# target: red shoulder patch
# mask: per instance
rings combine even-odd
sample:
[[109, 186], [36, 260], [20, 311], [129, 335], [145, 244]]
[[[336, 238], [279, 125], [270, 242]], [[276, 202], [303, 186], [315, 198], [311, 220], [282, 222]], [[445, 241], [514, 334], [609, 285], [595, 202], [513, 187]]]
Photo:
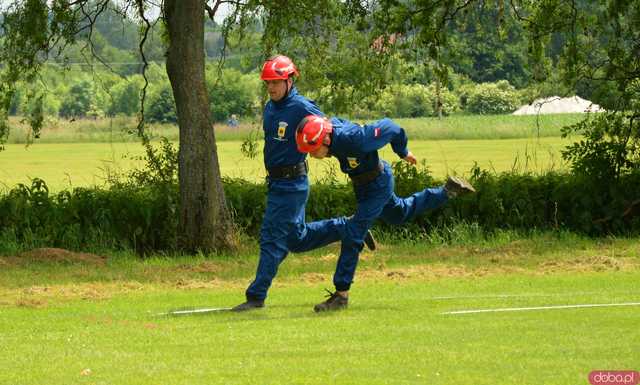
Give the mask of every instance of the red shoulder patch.
[[381, 132], [380, 128], [375, 128], [374, 131], [374, 137], [379, 137], [380, 135], [380, 130]]

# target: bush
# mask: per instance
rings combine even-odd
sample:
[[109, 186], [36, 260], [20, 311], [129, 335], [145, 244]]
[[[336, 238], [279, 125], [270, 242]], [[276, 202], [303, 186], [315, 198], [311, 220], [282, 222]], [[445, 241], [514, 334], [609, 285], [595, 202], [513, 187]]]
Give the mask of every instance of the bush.
[[217, 68], [212, 68], [207, 75], [207, 86], [209, 97], [211, 116], [214, 121], [219, 122], [225, 121], [233, 114], [240, 116], [254, 116], [257, 109], [258, 99], [257, 92], [261, 89], [259, 83], [258, 77], [253, 74], [248, 75], [244, 75], [235, 70], [224, 70], [218, 82]]
[[[478, 193], [453, 200], [442, 208], [421, 216], [408, 226], [393, 226], [378, 222], [377, 231], [395, 238], [414, 239], [429, 232], [443, 233], [461, 223], [468, 223], [473, 232], [493, 232], [503, 230], [568, 230], [596, 236], [611, 234], [639, 234], [640, 218], [638, 214], [637, 188], [640, 184], [640, 172], [625, 174], [615, 183], [599, 184], [586, 177], [551, 172], [541, 176], [509, 174], [497, 175], [476, 169], [472, 178]], [[142, 178], [144, 183], [124, 183], [113, 185], [110, 189], [82, 188], [50, 194], [44, 182], [35, 178], [31, 186], [21, 185], [0, 198], [0, 237], [25, 247], [62, 247], [72, 249], [120, 248], [137, 250], [140, 254], [156, 251], [176, 251], [178, 186], [171, 178]], [[238, 227], [251, 236], [257, 237], [265, 208], [266, 186], [237, 179], [224, 179], [224, 190]], [[307, 220], [315, 220], [353, 214], [355, 201], [351, 186], [328, 179], [313, 186], [307, 207]], [[397, 162], [394, 166], [397, 195], [406, 196], [427, 186], [436, 186], [442, 183], [433, 179], [426, 168], [413, 168]]]
[[[218, 122], [227, 120], [232, 113], [241, 116], [253, 115], [258, 103], [257, 93], [260, 88], [255, 76], [251, 75], [243, 75], [239, 72], [234, 70], [224, 71], [219, 82], [216, 82], [215, 76], [210, 69], [207, 79], [207, 88], [209, 96], [211, 116], [213, 120]], [[176, 107], [171, 86], [167, 78], [160, 77], [148, 90], [148, 95], [145, 105], [145, 117], [149, 122], [170, 123], [177, 123]], [[131, 85], [122, 96], [131, 101], [135, 95], [135, 86]], [[137, 110], [139, 104], [137, 100], [133, 105]]]
[[578, 174], [588, 176], [597, 180], [602, 184], [607, 184], [625, 174], [640, 170], [640, 81], [636, 81], [629, 84], [625, 92], [624, 102], [626, 107], [619, 110], [587, 115], [583, 121], [563, 129], [563, 137], [576, 133], [583, 139], [577, 142], [566, 148], [562, 153], [564, 159], [571, 161], [573, 171]]
[[110, 116], [121, 114], [129, 116], [135, 115], [140, 110], [140, 93], [143, 86], [143, 80], [141, 76], [137, 75], [120, 81], [111, 88], [111, 96], [109, 106], [107, 111]]
[[[374, 105], [374, 109], [382, 115], [397, 118], [435, 116], [438, 114], [437, 103], [437, 94], [435, 85], [426, 86], [419, 84], [414, 84], [410, 85], [399, 85], [386, 89]], [[446, 88], [441, 88], [440, 95], [443, 115], [447, 115], [459, 109], [458, 98]]]
[[24, 85], [17, 89], [13, 97], [8, 111], [9, 115], [30, 115], [34, 109], [41, 109], [44, 115], [58, 115], [61, 104], [57, 90], [37, 90], [34, 86]]
[[4, 214], [0, 221], [0, 233], [11, 233], [18, 243], [33, 247], [43, 246], [62, 247], [73, 249], [101, 248], [122, 249], [134, 249], [143, 254], [151, 250], [171, 250], [175, 248], [176, 220], [176, 205], [177, 189], [169, 190], [162, 187], [117, 187], [107, 190], [96, 188], [77, 188], [72, 191], [64, 191], [51, 196], [45, 183], [41, 180], [35, 178], [31, 186], [20, 185], [0, 199], [0, 208]]
[[494, 83], [485, 83], [464, 87], [461, 93], [461, 101], [462, 107], [465, 111], [476, 114], [501, 114], [510, 113], [516, 110], [520, 106], [519, 93], [505, 80]]
[[172, 91], [170, 84], [166, 81], [150, 89], [149, 92], [148, 97], [145, 102], [145, 119], [150, 122], [165, 123], [177, 123], [177, 113]]
[[68, 93], [64, 97], [61, 104], [59, 112], [60, 116], [67, 118], [74, 117], [84, 117], [91, 110], [94, 103], [92, 96], [94, 94], [93, 89], [93, 84], [87, 80], [83, 80], [78, 83], [72, 85]]

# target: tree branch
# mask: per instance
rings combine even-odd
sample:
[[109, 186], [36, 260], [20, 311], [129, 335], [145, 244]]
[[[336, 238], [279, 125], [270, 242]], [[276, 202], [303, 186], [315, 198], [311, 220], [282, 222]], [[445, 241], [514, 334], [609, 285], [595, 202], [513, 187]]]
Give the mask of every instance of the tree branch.
[[96, 3], [96, 12], [93, 17], [85, 9], [86, 2], [80, 6], [80, 10], [85, 17], [89, 22], [88, 27], [89, 31], [87, 39], [88, 39], [88, 43], [84, 47], [89, 46], [92, 57], [96, 59], [113, 73], [115, 73], [115, 70], [99, 56], [95, 50], [95, 47], [92, 40], [94, 29], [94, 25], [99, 15], [103, 13], [106, 9], [109, 3], [109, 0], [105, 0], [101, 3]]
[[513, 0], [510, 0], [509, 3], [511, 5], [511, 9], [512, 9], [515, 15], [518, 20], [523, 22], [530, 23], [530, 19], [527, 18], [521, 15], [517, 8], [517, 6], [514, 2]]
[[138, 8], [139, 16], [143, 21], [144, 25], [143, 34], [139, 44], [139, 51], [143, 62], [142, 73], [144, 81], [144, 85], [141, 91], [140, 100], [140, 118], [137, 127], [138, 136], [142, 139], [144, 145], [148, 145], [149, 139], [144, 131], [145, 120], [144, 119], [144, 104], [146, 96], [146, 92], [149, 82], [146, 74], [146, 70], [148, 66], [148, 62], [144, 53], [144, 46], [151, 28], [151, 24], [144, 14], [144, 7], [143, 0], [136, 0]]
[[213, 21], [216, 14], [219, 8], [222, 4], [233, 4], [237, 6], [235, 7], [247, 5], [244, 3], [238, 0], [239, 1], [229, 0], [215, 0], [214, 3], [213, 7], [209, 6], [208, 2], [205, 0], [205, 2], [204, 6], [206, 11], [207, 11], [209, 18]]

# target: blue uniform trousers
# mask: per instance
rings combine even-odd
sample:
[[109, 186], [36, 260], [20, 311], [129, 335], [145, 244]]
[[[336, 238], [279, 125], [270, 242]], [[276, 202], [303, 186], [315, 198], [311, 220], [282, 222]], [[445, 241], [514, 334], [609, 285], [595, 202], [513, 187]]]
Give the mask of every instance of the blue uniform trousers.
[[264, 300], [274, 277], [276, 276], [279, 265], [286, 257], [289, 251], [300, 252], [318, 248], [339, 240], [344, 237], [346, 224], [346, 217], [341, 217], [310, 223], [305, 223], [305, 206], [307, 202], [309, 191], [308, 180], [306, 175], [292, 180], [281, 179], [269, 181], [269, 185], [266, 208], [260, 233], [260, 256], [255, 279], [246, 290], [246, 295], [248, 299]]
[[423, 190], [405, 198], [398, 198], [394, 192], [394, 180], [392, 172], [388, 164], [384, 162], [384, 169], [375, 180], [367, 184], [354, 187], [357, 203], [356, 214], [347, 220], [344, 237], [341, 246], [341, 251], [336, 270], [333, 280], [336, 290], [343, 291], [349, 290], [354, 276], [358, 260], [358, 256], [363, 247], [365, 234], [373, 224], [375, 220], [379, 218], [388, 223], [397, 225], [406, 223], [425, 211], [442, 206], [449, 199], [443, 187]]

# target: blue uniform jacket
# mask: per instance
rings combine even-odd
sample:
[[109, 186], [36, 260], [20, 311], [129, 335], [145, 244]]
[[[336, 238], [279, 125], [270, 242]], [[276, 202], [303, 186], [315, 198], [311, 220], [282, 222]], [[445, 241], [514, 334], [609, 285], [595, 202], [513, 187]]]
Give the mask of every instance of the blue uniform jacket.
[[408, 140], [404, 130], [391, 120], [386, 118], [363, 126], [338, 118], [331, 118], [333, 131], [329, 148], [329, 154], [336, 157], [339, 161], [342, 172], [355, 176], [376, 169], [380, 161], [377, 150], [390, 143], [393, 150], [400, 158], [406, 157], [408, 153], [407, 144]]
[[277, 102], [271, 100], [266, 104], [263, 115], [263, 128], [265, 137], [264, 156], [264, 164], [267, 169], [277, 166], [290, 166], [305, 161], [306, 154], [300, 153], [297, 149], [295, 138], [295, 132], [297, 125], [305, 116], [313, 114], [323, 116], [322, 113], [314, 102], [299, 94], [296, 88], [293, 86], [288, 95], [283, 99]]

